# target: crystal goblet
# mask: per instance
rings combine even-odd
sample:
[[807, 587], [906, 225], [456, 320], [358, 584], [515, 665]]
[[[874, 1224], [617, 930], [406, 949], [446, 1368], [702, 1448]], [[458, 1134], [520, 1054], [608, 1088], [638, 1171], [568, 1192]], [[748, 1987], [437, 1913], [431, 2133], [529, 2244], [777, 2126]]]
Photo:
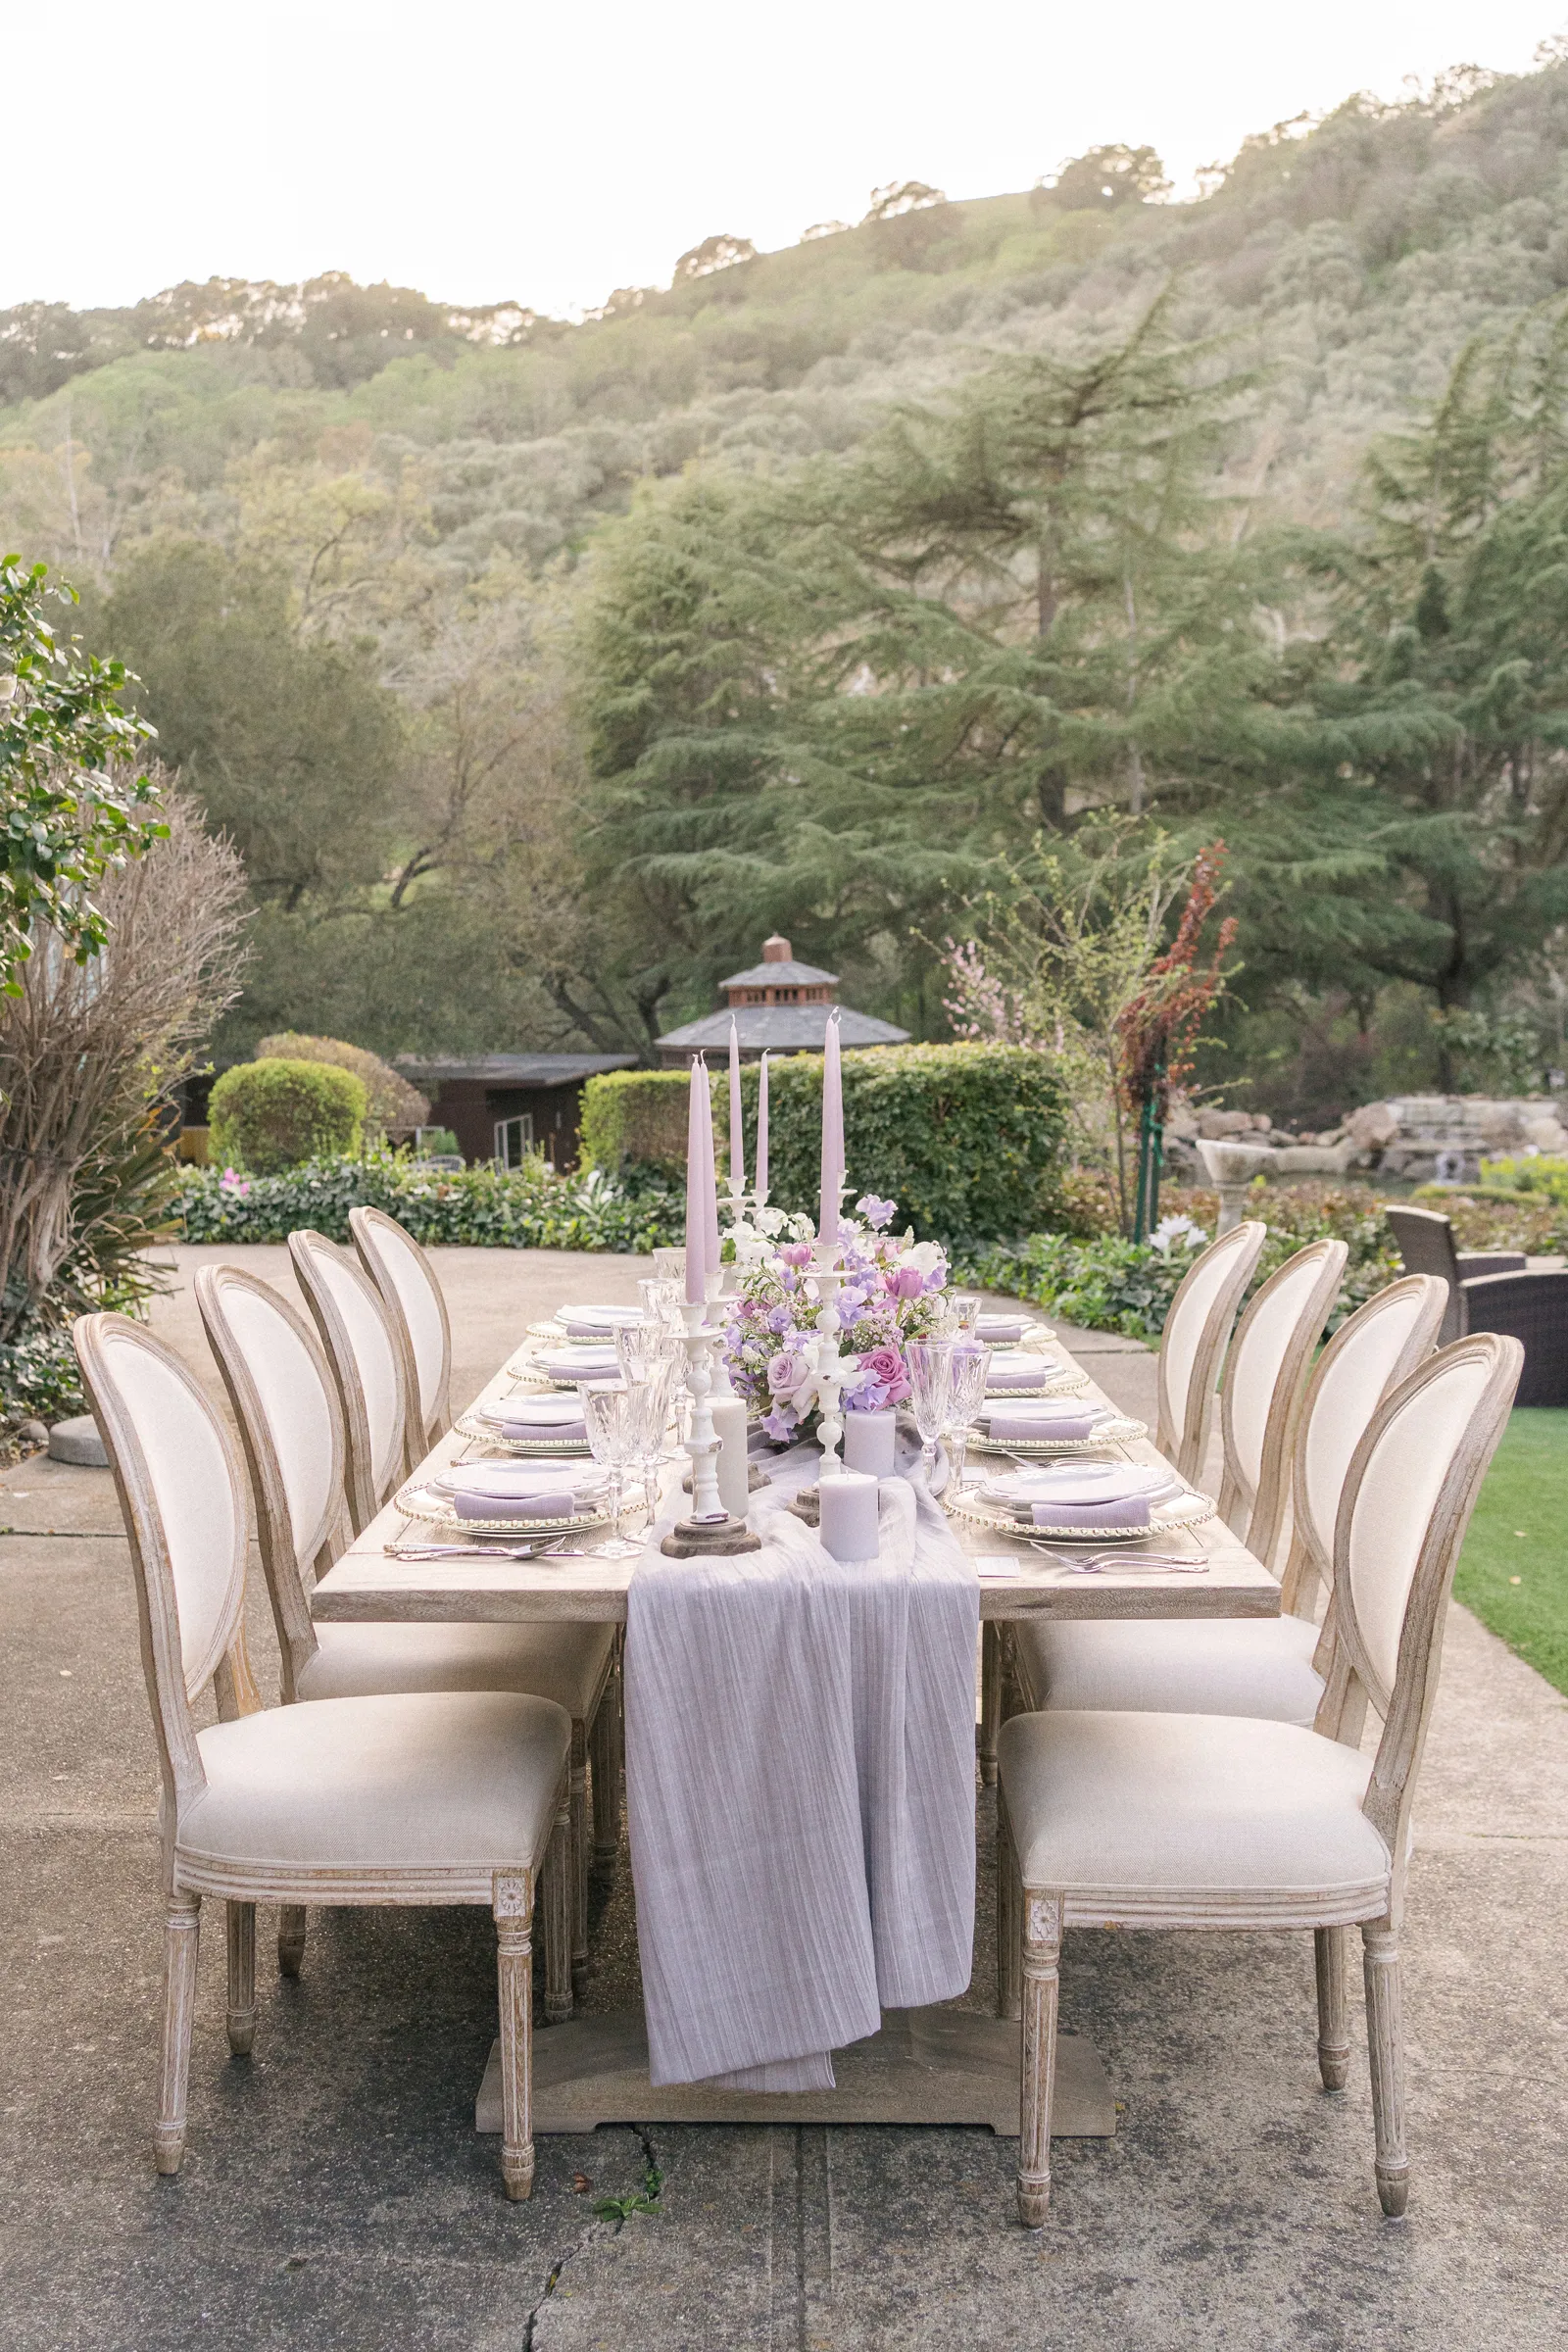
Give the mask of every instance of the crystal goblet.
[[906, 1342], [904, 1350], [906, 1374], [910, 1385], [909, 1404], [922, 1445], [922, 1462], [928, 1488], [935, 1467], [938, 1444], [949, 1419], [954, 1345], [951, 1340], [926, 1340]]
[[591, 1454], [607, 1473], [609, 1509], [612, 1524], [610, 1539], [592, 1547], [596, 1557], [624, 1558], [639, 1553], [642, 1545], [624, 1539], [621, 1533], [625, 1466], [635, 1453], [639, 1431], [638, 1411], [630, 1391], [625, 1386], [607, 1382], [577, 1385]]

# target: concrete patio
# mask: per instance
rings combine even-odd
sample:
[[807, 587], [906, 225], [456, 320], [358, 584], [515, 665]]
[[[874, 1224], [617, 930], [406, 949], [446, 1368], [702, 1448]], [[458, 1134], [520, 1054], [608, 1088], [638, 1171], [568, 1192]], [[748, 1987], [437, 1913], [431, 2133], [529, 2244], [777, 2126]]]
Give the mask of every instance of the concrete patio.
[[[1408, 2221], [1385, 2223], [1376, 2204], [1362, 2029], [1347, 2093], [1318, 2089], [1308, 1939], [1079, 1935], [1067, 1944], [1062, 2024], [1095, 2038], [1120, 2103], [1115, 2139], [1059, 2142], [1054, 2215], [1033, 2236], [1012, 2220], [1013, 2143], [979, 2131], [665, 2127], [541, 2139], [534, 2200], [509, 2207], [471, 2104], [494, 2029], [493, 1928], [477, 1911], [320, 1914], [298, 1984], [262, 1965], [255, 2057], [231, 2061], [223, 2033], [221, 1931], [205, 1938], [184, 2172], [159, 2180], [149, 2161], [161, 1952], [154, 1870], [156, 1776], [126, 1554], [108, 1474], [29, 1461], [0, 1477], [0, 1609], [5, 1654], [0, 2180], [0, 2340], [10, 2352], [158, 2352], [204, 2343], [345, 2352], [901, 2352], [1000, 2346], [1332, 2352], [1556, 2348], [1565, 2337], [1564, 2150], [1568, 2143], [1568, 1703], [1455, 1606], [1417, 1816], [1406, 1984], [1414, 2184]], [[634, 1260], [468, 1250], [436, 1252], [454, 1317], [457, 1396], [471, 1394], [531, 1318], [568, 1297], [633, 1297]], [[635, 1940], [625, 1852], [596, 1915], [591, 2009], [621, 2009], [637, 1997]], [[185, 1250], [154, 1321], [217, 1391], [188, 1285], [194, 1264], [227, 1256], [292, 1288], [284, 1250]], [[1152, 1359], [1134, 1344], [1082, 1335], [1116, 1401], [1152, 1419]], [[664, 2177], [658, 2218], [595, 2219], [593, 2200], [635, 2195], [651, 2167]], [[264, 1595], [251, 1592], [252, 1653], [264, 1690], [275, 1690], [275, 1651]], [[994, 1979], [987, 1857], [971, 2004], [984, 2007]]]

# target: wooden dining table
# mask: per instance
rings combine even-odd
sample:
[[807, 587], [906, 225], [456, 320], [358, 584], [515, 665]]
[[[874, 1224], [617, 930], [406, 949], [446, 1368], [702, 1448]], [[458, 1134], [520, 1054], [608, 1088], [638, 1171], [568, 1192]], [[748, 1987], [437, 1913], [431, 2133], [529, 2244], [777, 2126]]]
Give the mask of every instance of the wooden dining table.
[[[711, 2122], [988, 2124], [1001, 2134], [1018, 2131], [1018, 2026], [985, 2014], [946, 2007], [888, 2015], [881, 2034], [835, 2055], [836, 2091], [799, 2095], [721, 2093], [700, 2083], [656, 2087], [649, 2082], [641, 2019], [632, 2015], [583, 2017], [542, 2032], [535, 2040], [535, 2130], [583, 2132], [602, 2123]], [[1008, 1533], [954, 1513], [949, 1522], [962, 1549], [975, 1559], [987, 1670], [996, 1672], [998, 1627], [1030, 1617], [1131, 1619], [1277, 1616], [1280, 1584], [1216, 1515], [1195, 1527], [1113, 1547], [1052, 1542], [1050, 1554]], [[316, 1584], [312, 1611], [320, 1621], [500, 1622], [542, 1619], [623, 1624], [638, 1558], [596, 1557], [597, 1528], [571, 1535], [564, 1552], [519, 1559], [491, 1556], [411, 1561], [388, 1557], [389, 1544], [464, 1540], [411, 1519], [390, 1500]], [[1064, 2034], [1052, 2128], [1057, 2136], [1107, 2136], [1114, 2132], [1114, 2098], [1097, 2054], [1087, 2039]], [[488, 1449], [454, 1427], [421, 1464], [421, 1476]], [[495, 2052], [477, 2101], [476, 2129], [501, 2128]], [[527, 1384], [508, 1365], [497, 1371], [473, 1403], [493, 1404]], [[1153, 1549], [1192, 1556], [1193, 1571], [1139, 1569], [1139, 1554]], [[1138, 1463], [1163, 1462], [1149, 1437], [1125, 1441], [1116, 1450]], [[1086, 1574], [1070, 1563], [1111, 1553], [1109, 1569]], [[1084, 1401], [1110, 1404], [1088, 1378]], [[1058, 1342], [1047, 1351], [1060, 1363], [1073, 1361]]]

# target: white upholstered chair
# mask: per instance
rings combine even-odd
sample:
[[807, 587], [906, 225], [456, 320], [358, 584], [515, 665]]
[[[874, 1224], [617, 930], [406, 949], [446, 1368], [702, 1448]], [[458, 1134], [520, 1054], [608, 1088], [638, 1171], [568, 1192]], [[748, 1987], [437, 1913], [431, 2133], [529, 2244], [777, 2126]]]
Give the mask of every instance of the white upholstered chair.
[[[1446, 1611], [1458, 1550], [1479, 1486], [1506, 1421], [1524, 1356], [1517, 1340], [1486, 1333], [1461, 1341], [1424, 1363], [1382, 1403], [1356, 1448], [1336, 1520], [1333, 1653], [1316, 1728], [1216, 1715], [1055, 1710], [1012, 1717], [1000, 1737], [999, 2007], [1022, 2018], [1018, 2216], [1030, 2228], [1043, 2223], [1050, 2198], [1050, 2131], [1061, 1935], [1067, 1927], [1315, 1931], [1319, 2065], [1326, 2089], [1343, 2088], [1348, 2065], [1344, 1929], [1362, 1927], [1378, 2193], [1386, 2214], [1403, 2213], [1407, 2195], [1399, 1951], [1414, 1788], [1438, 1680]], [[1375, 1758], [1357, 1746], [1367, 1704], [1383, 1719]]]
[[1292, 1543], [1277, 1618], [1024, 1621], [1013, 1627], [1005, 1668], [1013, 1708], [1115, 1709], [1253, 1716], [1310, 1727], [1322, 1698], [1329, 1631], [1320, 1632], [1313, 1616], [1319, 1581], [1331, 1586], [1335, 1516], [1354, 1450], [1380, 1401], [1430, 1354], [1445, 1311], [1446, 1285], [1418, 1275], [1396, 1282], [1348, 1317], [1317, 1360], [1296, 1424], [1292, 1451]]
[[1157, 1446], [1185, 1480], [1196, 1483], [1202, 1474], [1210, 1432], [1216, 1380], [1237, 1311], [1266, 1239], [1266, 1227], [1258, 1221], [1245, 1221], [1220, 1238], [1197, 1258], [1177, 1291], [1164, 1321], [1158, 1362], [1158, 1400]]
[[[580, 1993], [588, 1977], [586, 1762], [593, 1738], [596, 1818], [612, 1803], [618, 1839], [618, 1748], [608, 1749], [599, 1717], [616, 1711], [614, 1632], [612, 1627], [553, 1619], [517, 1623], [314, 1622], [308, 1594], [341, 1548], [346, 1523], [342, 1479], [344, 1446], [338, 1387], [316, 1336], [291, 1302], [258, 1278], [232, 1266], [200, 1268], [195, 1287], [202, 1319], [239, 1428], [253, 1501], [258, 1541], [278, 1640], [284, 1702], [399, 1691], [453, 1690], [523, 1691], [551, 1699], [572, 1719], [570, 1779], [573, 1878], [572, 1979]], [[305, 1916], [290, 1912], [279, 1923], [279, 1959], [286, 1973], [297, 1974], [305, 1940]]]
[[439, 1280], [426, 1252], [399, 1222], [380, 1209], [361, 1205], [350, 1212], [350, 1228], [359, 1259], [382, 1298], [402, 1354], [409, 1405], [407, 1461], [411, 1473], [450, 1427], [451, 1336], [449, 1319]]
[[1338, 1297], [1348, 1252], [1345, 1241], [1324, 1238], [1299, 1250], [1263, 1283], [1248, 1304], [1227, 1352], [1222, 1387], [1223, 1469], [1219, 1501], [1221, 1516], [1260, 1561], [1275, 1568], [1288, 1530], [1292, 1454], [1308, 1365]]
[[338, 1396], [346, 1448], [344, 1478], [351, 1527], [357, 1536], [367, 1527], [402, 1480], [407, 1467], [406, 1441], [408, 1398], [402, 1354], [381, 1298], [353, 1255], [313, 1229], [297, 1229], [289, 1235], [289, 1255], [332, 1372]]
[[[255, 2033], [255, 1905], [485, 1904], [496, 1919], [503, 2085], [503, 2177], [509, 2196], [527, 2197], [535, 2169], [531, 2128], [531, 1957], [536, 1889], [545, 1913], [547, 2000], [564, 2001], [569, 1974], [568, 1716], [549, 1699], [497, 1691], [396, 1692], [237, 1713], [245, 1677], [239, 1643], [248, 1533], [243, 1482], [231, 1440], [186, 1367], [143, 1328], [116, 1314], [79, 1319], [74, 1337], [85, 1388], [111, 1460], [133, 1562], [145, 1670], [162, 1773], [161, 1868], [166, 1919], [162, 2073], [154, 2151], [159, 2172], [173, 2174], [182, 2160], [202, 1897], [227, 1903], [228, 2036], [236, 2055], [250, 2050]], [[221, 1720], [198, 1731], [192, 1708], [216, 1678]]]

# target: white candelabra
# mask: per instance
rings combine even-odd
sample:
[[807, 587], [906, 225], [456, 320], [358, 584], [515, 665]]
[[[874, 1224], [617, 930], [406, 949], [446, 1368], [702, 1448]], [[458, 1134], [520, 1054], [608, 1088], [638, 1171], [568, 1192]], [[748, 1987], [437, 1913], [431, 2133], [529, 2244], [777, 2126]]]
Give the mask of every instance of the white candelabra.
[[857, 1367], [858, 1359], [841, 1351], [838, 1343], [842, 1327], [838, 1309], [838, 1295], [844, 1277], [837, 1263], [839, 1247], [819, 1244], [812, 1278], [820, 1305], [811, 1349], [811, 1365], [817, 1393], [820, 1443], [822, 1450], [819, 1477], [838, 1476], [845, 1468], [837, 1452], [845, 1431], [840, 1402], [850, 1375]]
[[723, 1345], [723, 1323], [708, 1319], [719, 1298], [720, 1276], [713, 1274], [705, 1277], [705, 1301], [686, 1301], [683, 1310], [686, 1328], [681, 1337], [686, 1355], [685, 1387], [691, 1401], [690, 1432], [683, 1446], [691, 1463], [692, 1511], [663, 1540], [661, 1548], [667, 1556], [680, 1557], [707, 1550], [730, 1553], [760, 1548], [760, 1540], [727, 1512], [719, 1495], [717, 1465], [720, 1443], [711, 1418], [716, 1374], [710, 1356]]

